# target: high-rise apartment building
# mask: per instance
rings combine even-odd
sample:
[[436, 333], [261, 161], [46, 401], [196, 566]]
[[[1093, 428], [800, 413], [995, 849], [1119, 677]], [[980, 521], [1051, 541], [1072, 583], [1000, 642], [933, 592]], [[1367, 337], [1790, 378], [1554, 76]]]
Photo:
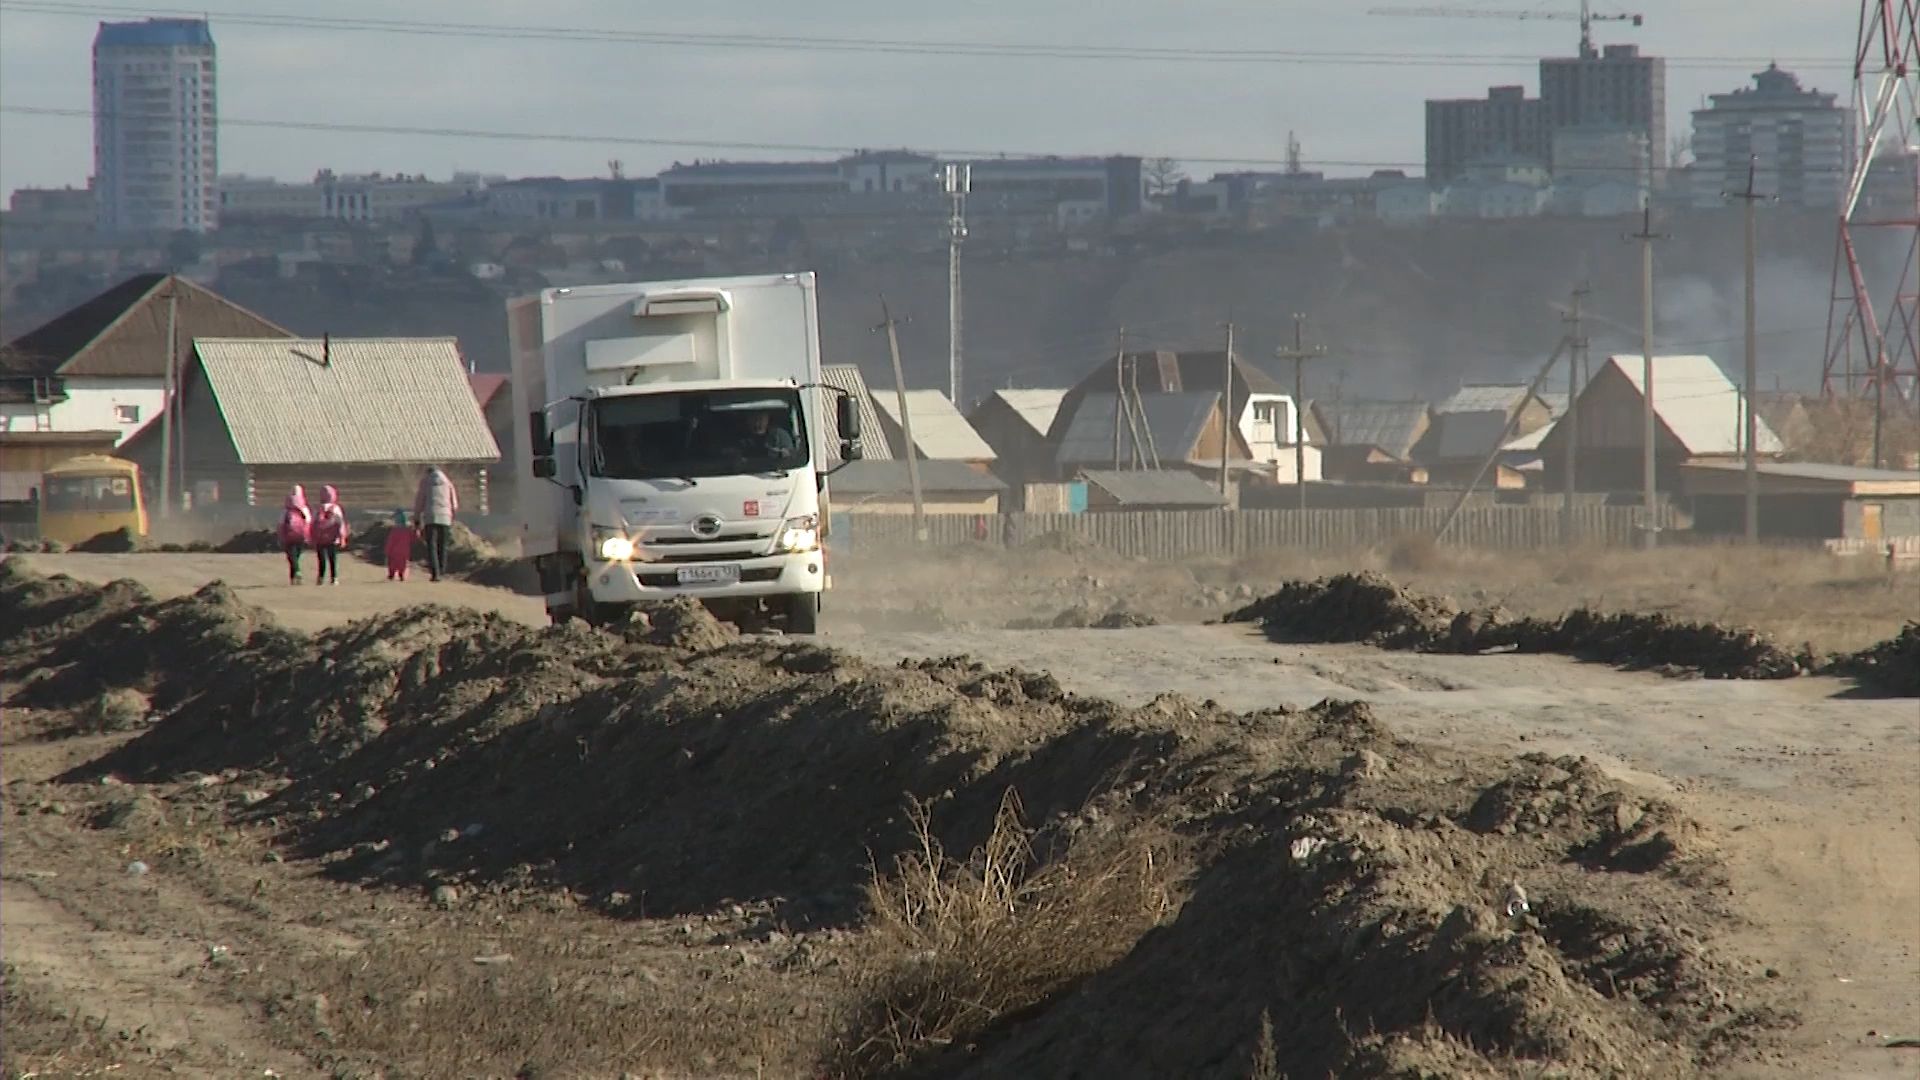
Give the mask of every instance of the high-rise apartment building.
[[1540, 98], [1550, 131], [1583, 127], [1630, 128], [1645, 132], [1652, 165], [1657, 177], [1666, 168], [1667, 156], [1664, 58], [1641, 56], [1636, 45], [1607, 45], [1599, 51], [1584, 45], [1580, 56], [1541, 59], [1540, 64]]
[[1720, 205], [1720, 192], [1744, 190], [1750, 159], [1755, 167], [1757, 190], [1778, 196], [1782, 204], [1823, 209], [1837, 209], [1846, 182], [1851, 128], [1849, 111], [1837, 104], [1835, 94], [1803, 89], [1795, 76], [1773, 65], [1753, 76], [1753, 87], [1710, 96], [1710, 107], [1693, 111], [1694, 193], [1700, 205]]
[[1541, 99], [1528, 99], [1522, 86], [1491, 87], [1485, 99], [1427, 100], [1426, 105], [1426, 172], [1429, 184], [1439, 186], [1460, 178], [1475, 161], [1518, 158], [1544, 166], [1548, 162], [1551, 146]]
[[216, 227], [218, 211], [215, 46], [206, 20], [156, 18], [138, 22], [100, 23], [93, 47], [95, 151], [95, 184], [99, 227], [105, 231], [207, 231]]

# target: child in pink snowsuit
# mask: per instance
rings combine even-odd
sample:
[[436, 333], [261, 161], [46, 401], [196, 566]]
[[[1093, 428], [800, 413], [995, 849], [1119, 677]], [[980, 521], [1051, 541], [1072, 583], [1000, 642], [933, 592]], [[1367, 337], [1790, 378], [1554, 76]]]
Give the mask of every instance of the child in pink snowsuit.
[[405, 581], [417, 532], [409, 525], [406, 510], [397, 510], [394, 515], [394, 522], [385, 540], [385, 555], [388, 580]]
[[302, 485], [294, 485], [285, 502], [281, 519], [276, 531], [276, 537], [286, 555], [291, 583], [299, 583], [301, 579], [301, 556], [305, 546], [309, 543], [313, 518]]

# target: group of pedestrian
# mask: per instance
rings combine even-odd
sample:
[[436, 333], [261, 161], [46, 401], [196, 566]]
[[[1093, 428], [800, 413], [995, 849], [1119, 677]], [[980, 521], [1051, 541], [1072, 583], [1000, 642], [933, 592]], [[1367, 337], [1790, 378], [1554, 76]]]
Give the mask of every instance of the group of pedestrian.
[[[460, 507], [456, 487], [441, 467], [427, 468], [418, 486], [411, 515], [405, 509], [394, 510], [384, 550], [388, 581], [406, 581], [416, 543], [424, 542], [431, 581], [439, 581], [445, 571], [453, 521]], [[285, 501], [276, 536], [286, 556], [290, 583], [302, 582], [302, 558], [310, 546], [316, 557], [316, 585], [337, 585], [339, 553], [349, 542], [352, 533], [336, 487], [324, 485], [318, 509], [310, 505], [303, 485], [294, 485]]]

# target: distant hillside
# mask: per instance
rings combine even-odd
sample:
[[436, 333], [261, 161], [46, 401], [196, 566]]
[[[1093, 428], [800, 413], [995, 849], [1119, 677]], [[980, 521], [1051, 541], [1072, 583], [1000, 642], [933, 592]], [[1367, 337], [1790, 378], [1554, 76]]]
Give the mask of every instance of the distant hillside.
[[[1271, 351], [1291, 334], [1291, 312], [1309, 313], [1308, 339], [1331, 346], [1331, 359], [1316, 366], [1312, 386], [1353, 395], [1441, 394], [1463, 380], [1529, 375], [1563, 333], [1557, 309], [1577, 282], [1589, 281], [1594, 352], [1638, 351], [1639, 267], [1637, 246], [1623, 238], [1638, 222], [1537, 220], [1439, 225], [1422, 230], [1351, 229], [1281, 239], [1263, 234], [1151, 254], [1011, 260], [975, 254], [966, 264], [968, 388], [974, 396], [994, 387], [1058, 385], [1074, 380], [1112, 351], [1121, 325], [1136, 347], [1218, 347], [1229, 316], [1237, 323], [1242, 354], [1272, 366]], [[481, 370], [506, 369], [502, 291], [465, 278], [400, 276], [377, 284], [293, 283], [268, 279], [223, 280], [218, 287], [243, 304], [301, 333], [455, 335]], [[885, 338], [870, 331], [880, 320], [880, 294], [905, 322], [900, 335], [910, 383], [946, 386], [946, 262], [936, 258], [827, 264], [821, 271], [823, 347], [829, 361], [856, 361], [885, 386]], [[1663, 227], [1675, 235], [1657, 245], [1659, 334], [1663, 350], [1710, 353], [1732, 368], [1741, 356], [1743, 275], [1740, 218], [1728, 212], [1692, 215]], [[1810, 389], [1817, 374], [1827, 315], [1833, 236], [1829, 217], [1780, 211], [1763, 218], [1760, 322], [1763, 378]], [[58, 312], [43, 296], [35, 306], [9, 305], [4, 330], [11, 337]], [[790, 269], [755, 261], [714, 268], [715, 273]], [[1890, 247], [1872, 257], [1900, 258]]]

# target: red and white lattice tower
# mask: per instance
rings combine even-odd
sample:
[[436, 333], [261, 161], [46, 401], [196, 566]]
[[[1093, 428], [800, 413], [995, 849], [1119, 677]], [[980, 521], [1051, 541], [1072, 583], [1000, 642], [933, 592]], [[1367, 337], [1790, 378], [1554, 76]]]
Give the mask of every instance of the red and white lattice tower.
[[[1920, 398], [1920, 193], [1920, 53], [1920, 0], [1862, 0], [1854, 65], [1852, 120], [1854, 130], [1840, 212], [1821, 391], [1826, 396], [1871, 396], [1877, 388], [1898, 397]], [[1905, 238], [1906, 252], [1899, 270], [1870, 286], [1855, 240], [1870, 232]], [[1874, 293], [1891, 302], [1877, 310]]]

